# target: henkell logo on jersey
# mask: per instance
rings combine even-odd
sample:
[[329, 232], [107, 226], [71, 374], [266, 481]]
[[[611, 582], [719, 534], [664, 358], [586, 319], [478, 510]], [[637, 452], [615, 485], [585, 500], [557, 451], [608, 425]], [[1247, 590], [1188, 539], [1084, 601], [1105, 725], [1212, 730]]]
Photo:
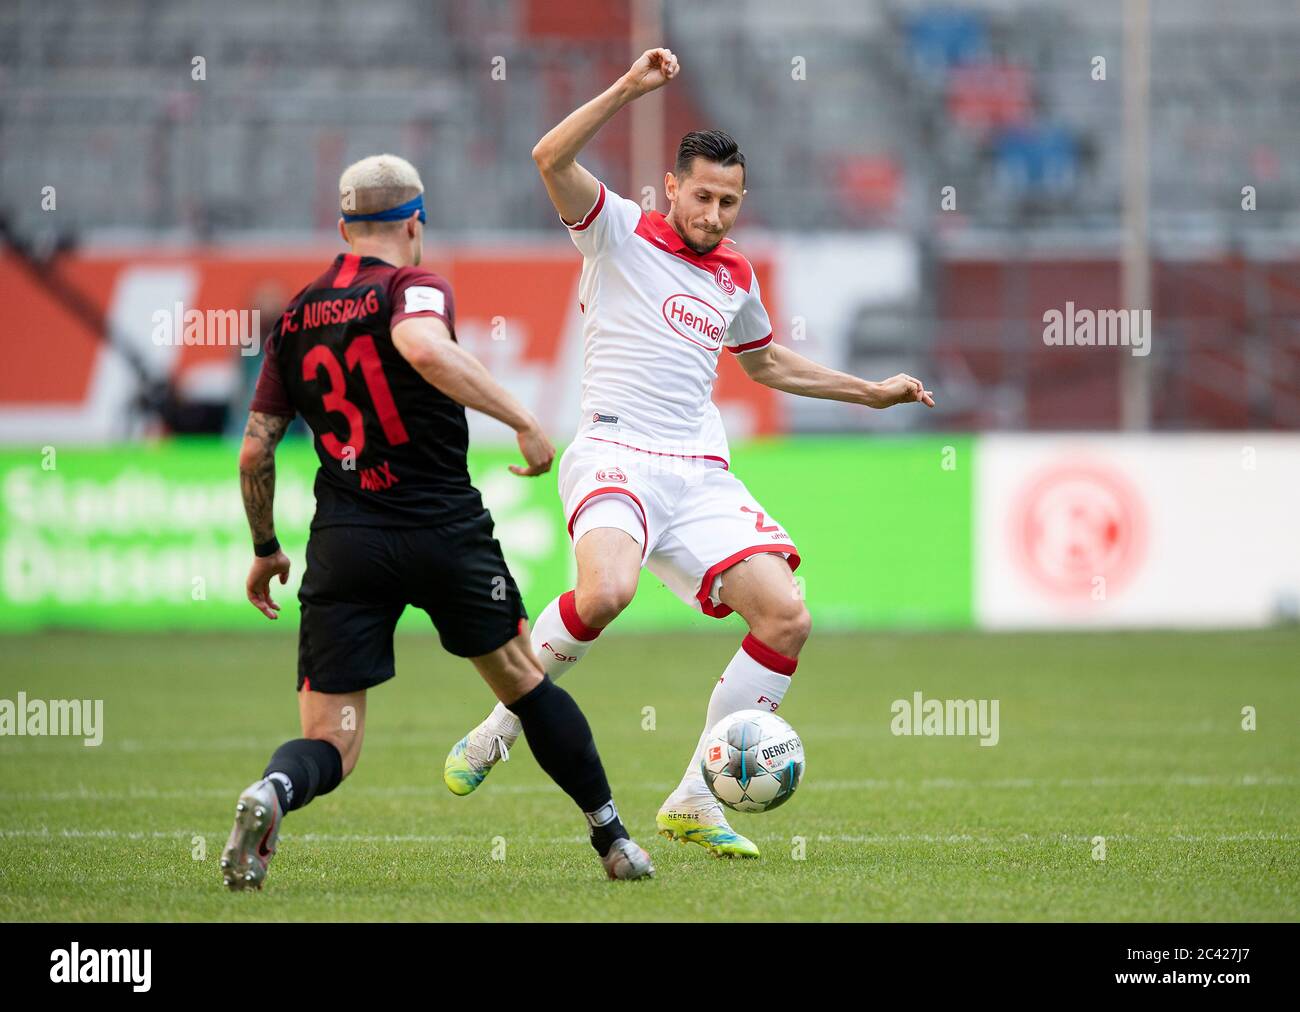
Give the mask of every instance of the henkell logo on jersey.
[[627, 483], [627, 478], [620, 468], [608, 468], [597, 470], [595, 477], [598, 482], [606, 482]]
[[131, 983], [133, 992], [148, 992], [151, 986], [151, 949], [81, 949], [78, 942], [73, 941], [68, 949], [56, 949], [51, 952], [50, 981], [57, 983]]
[[726, 319], [721, 312], [701, 298], [683, 293], [670, 296], [662, 306], [663, 316], [674, 332], [695, 344], [710, 351], [720, 350], [727, 327]]

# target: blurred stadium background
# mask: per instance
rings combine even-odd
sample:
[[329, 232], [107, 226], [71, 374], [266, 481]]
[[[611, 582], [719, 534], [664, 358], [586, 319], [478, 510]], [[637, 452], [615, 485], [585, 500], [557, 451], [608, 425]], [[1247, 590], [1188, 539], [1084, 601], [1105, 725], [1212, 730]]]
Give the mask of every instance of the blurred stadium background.
[[[659, 192], [677, 137], [695, 126], [724, 126], [742, 141], [751, 183], [737, 238], [756, 264], [779, 336], [814, 358], [865, 376], [912, 371], [940, 394], [937, 410], [877, 413], [772, 393], [724, 360], [717, 391], [742, 470], [801, 543], [810, 602], [830, 626], [1261, 625], [1300, 612], [1300, 440], [1300, 156], [1294, 122], [1300, 95], [1300, 16], [1292, 0], [1262, 0], [1232, 12], [1211, 0], [923, 3], [749, 0], [703, 5], [678, 0], [305, 3], [18, 2], [0, 12], [3, 303], [11, 317], [0, 384], [4, 535], [0, 625], [257, 625], [240, 599], [246, 540], [230, 464], [260, 359], [236, 348], [159, 343], [157, 311], [258, 311], [265, 332], [291, 294], [336, 250], [336, 182], [342, 165], [369, 152], [394, 149], [419, 165], [430, 197], [427, 260], [456, 286], [460, 337], [565, 440], [576, 425], [580, 332], [575, 289], [579, 259], [554, 221], [528, 154], [537, 136], [625, 69], [632, 53], [663, 39], [687, 67], [680, 84], [619, 116], [584, 159], [622, 193]], [[503, 426], [474, 417], [475, 466], [532, 601], [568, 579], [551, 484], [511, 482], [488, 446], [511, 442]], [[1043, 313], [1069, 304], [1093, 310], [1151, 308], [1151, 351], [1045, 345]], [[280, 528], [298, 547], [310, 509], [311, 454], [302, 439], [281, 453]], [[674, 602], [651, 596], [624, 625], [688, 624]]]

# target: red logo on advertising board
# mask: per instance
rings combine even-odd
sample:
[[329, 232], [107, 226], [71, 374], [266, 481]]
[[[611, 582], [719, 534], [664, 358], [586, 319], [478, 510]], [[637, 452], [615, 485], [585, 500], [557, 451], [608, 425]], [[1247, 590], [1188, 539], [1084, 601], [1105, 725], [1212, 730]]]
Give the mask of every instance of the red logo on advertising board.
[[1058, 597], [1082, 601], [1104, 599], [1130, 580], [1146, 553], [1146, 516], [1140, 494], [1117, 469], [1093, 463], [1059, 465], [1044, 472], [1024, 489], [1013, 508], [1013, 542], [1022, 567], [1039, 587]]

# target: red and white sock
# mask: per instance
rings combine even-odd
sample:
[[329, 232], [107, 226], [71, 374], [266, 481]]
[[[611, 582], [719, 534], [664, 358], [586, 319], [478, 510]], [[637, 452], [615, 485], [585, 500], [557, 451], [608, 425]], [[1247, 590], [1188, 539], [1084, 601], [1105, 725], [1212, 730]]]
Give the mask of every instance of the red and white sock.
[[740, 710], [753, 709], [774, 712], [784, 698], [797, 665], [797, 659], [783, 655], [765, 644], [751, 633], [742, 642], [741, 648], [730, 662], [713, 690], [708, 707], [705, 727], [681, 782], [670, 797], [669, 802], [689, 800], [700, 796], [712, 798], [699, 769], [708, 733], [723, 717]]
[[[531, 628], [530, 643], [544, 670], [553, 681], [558, 679], [575, 665], [585, 654], [602, 630], [586, 626], [579, 617], [572, 590], [552, 600], [537, 618]], [[495, 726], [494, 730], [507, 738], [507, 744], [512, 744], [522, 730], [518, 718], [499, 702], [488, 720]]]

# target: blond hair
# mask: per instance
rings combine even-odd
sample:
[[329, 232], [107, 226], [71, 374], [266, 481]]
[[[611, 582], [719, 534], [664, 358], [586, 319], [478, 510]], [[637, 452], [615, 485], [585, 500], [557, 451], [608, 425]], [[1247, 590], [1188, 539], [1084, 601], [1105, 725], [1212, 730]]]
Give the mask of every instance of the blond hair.
[[[367, 214], [387, 210], [407, 202], [423, 192], [424, 188], [418, 172], [412, 164], [399, 156], [385, 153], [364, 158], [348, 166], [339, 177], [340, 210], [349, 213]], [[401, 222], [349, 222], [346, 227], [351, 235], [370, 235], [381, 229], [400, 226]]]

